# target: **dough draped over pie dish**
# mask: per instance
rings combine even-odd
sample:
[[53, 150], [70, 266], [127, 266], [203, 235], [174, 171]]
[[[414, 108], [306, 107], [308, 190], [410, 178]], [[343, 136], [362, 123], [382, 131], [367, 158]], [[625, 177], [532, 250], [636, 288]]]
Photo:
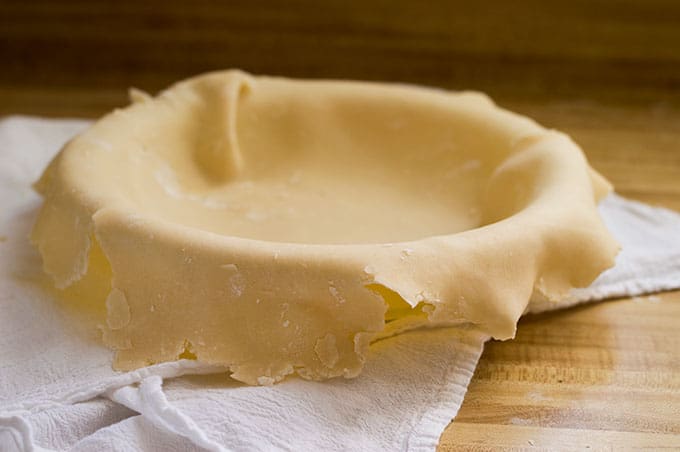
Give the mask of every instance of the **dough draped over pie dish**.
[[579, 147], [564, 134], [544, 128], [529, 119], [497, 107], [482, 93], [446, 91], [402, 85], [339, 81], [314, 81], [252, 76], [239, 70], [206, 74], [178, 83], [154, 98], [135, 91], [132, 105], [110, 113], [64, 147], [35, 186], [45, 200], [31, 235], [42, 256], [44, 268], [60, 289], [93, 282], [110, 295], [89, 302], [107, 306], [104, 342], [116, 351], [114, 367], [125, 370], [186, 356], [229, 368], [233, 378], [249, 384], [272, 384], [293, 373], [312, 380], [360, 374], [370, 342], [415, 328], [457, 325], [478, 327], [499, 340], [513, 337], [517, 322], [532, 300], [558, 299], [574, 287], [586, 286], [613, 263], [618, 247], [598, 215], [597, 202], [611, 189], [608, 183], [590, 168]]

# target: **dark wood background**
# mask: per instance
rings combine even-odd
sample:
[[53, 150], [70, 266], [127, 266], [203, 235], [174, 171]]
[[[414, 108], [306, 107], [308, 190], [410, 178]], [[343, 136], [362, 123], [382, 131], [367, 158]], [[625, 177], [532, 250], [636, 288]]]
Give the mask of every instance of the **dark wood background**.
[[57, 88], [74, 93], [73, 101], [60, 106], [61, 112], [92, 113], [124, 101], [124, 89], [131, 85], [154, 92], [177, 80], [209, 70], [238, 67], [256, 73], [309, 77], [330, 77], [414, 82], [451, 88], [484, 90], [497, 98], [561, 98], [627, 102], [676, 101], [680, 98], [680, 2], [674, 0], [468, 1], [222, 1], [153, 1], [143, 2], [68, 0], [4, 0], [0, 1], [0, 104], [3, 112], [32, 112], [57, 113], [41, 95]]

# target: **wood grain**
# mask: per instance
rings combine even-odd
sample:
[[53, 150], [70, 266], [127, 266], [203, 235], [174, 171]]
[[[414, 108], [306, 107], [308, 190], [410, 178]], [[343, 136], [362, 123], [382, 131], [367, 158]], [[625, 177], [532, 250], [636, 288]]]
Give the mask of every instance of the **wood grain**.
[[[175, 80], [204, 71], [236, 66], [259, 73], [416, 82], [445, 87], [486, 90], [503, 106], [535, 118], [544, 125], [568, 132], [584, 149], [592, 165], [612, 181], [620, 194], [680, 211], [680, 4], [671, 0], [631, 1], [618, 0], [445, 2], [257, 2], [151, 2], [4, 0], [0, 5], [0, 113], [96, 117], [117, 106], [125, 105], [128, 85], [155, 92]], [[456, 421], [441, 436], [440, 450], [545, 450], [680, 449], [680, 291], [637, 298], [612, 301], [522, 319], [515, 340], [488, 344]]]
[[655, 447], [680, 448], [680, 336], [678, 329], [680, 314], [680, 292], [601, 303], [523, 319], [520, 324], [517, 337], [513, 341], [488, 343], [456, 421], [447, 428], [441, 439], [440, 450], [494, 450], [503, 447], [563, 449], [622, 449]]
[[483, 89], [496, 97], [509, 95], [581, 97], [584, 91], [598, 99], [612, 99], [623, 93], [629, 101], [643, 101], [658, 91], [666, 98], [680, 99], [680, 5], [672, 0], [579, 0], [546, 2], [541, 0], [487, 0], [483, 2], [432, 0], [423, 2], [378, 0], [370, 1], [260, 1], [234, 0], [227, 2], [205, 0], [183, 1], [66, 0], [3, 0], [0, 4], [0, 84], [7, 86], [77, 87], [116, 88], [133, 84], [153, 92], [176, 80], [208, 70], [236, 67], [259, 73], [306, 77], [333, 77], [414, 82], [453, 88]]
[[[680, 291], [606, 302], [522, 319], [514, 341], [488, 343], [456, 421], [447, 428], [441, 439], [440, 450], [519, 450], [537, 448], [547, 450], [680, 449]], [[623, 102], [617, 105], [559, 100], [540, 102], [513, 102], [513, 108], [538, 119], [545, 124], [568, 132], [584, 149], [592, 164], [615, 184], [617, 191], [629, 197], [680, 211], [680, 110], [662, 102], [652, 102], [647, 107], [632, 106]]]

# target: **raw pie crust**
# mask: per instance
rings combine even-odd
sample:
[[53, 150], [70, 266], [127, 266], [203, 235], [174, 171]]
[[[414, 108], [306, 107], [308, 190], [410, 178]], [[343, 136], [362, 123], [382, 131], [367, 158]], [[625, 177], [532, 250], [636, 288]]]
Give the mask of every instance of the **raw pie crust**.
[[114, 367], [125, 370], [186, 356], [228, 367], [234, 378], [249, 384], [271, 384], [293, 373], [312, 380], [359, 375], [370, 342], [410, 329], [426, 326], [473, 325], [502, 340], [513, 337], [518, 319], [533, 300], [557, 299], [574, 287], [585, 286], [613, 263], [618, 247], [598, 216], [596, 202], [611, 189], [607, 182], [589, 167], [580, 149], [564, 134], [543, 128], [529, 119], [498, 108], [482, 93], [456, 93], [410, 86], [338, 81], [308, 81], [252, 76], [240, 71], [223, 71], [182, 81], [154, 98], [134, 91], [132, 105], [109, 114], [65, 146], [35, 186], [45, 199], [31, 237], [43, 256], [44, 267], [59, 289], [86, 284], [105, 296], [87, 302], [107, 304], [104, 343], [116, 350]]

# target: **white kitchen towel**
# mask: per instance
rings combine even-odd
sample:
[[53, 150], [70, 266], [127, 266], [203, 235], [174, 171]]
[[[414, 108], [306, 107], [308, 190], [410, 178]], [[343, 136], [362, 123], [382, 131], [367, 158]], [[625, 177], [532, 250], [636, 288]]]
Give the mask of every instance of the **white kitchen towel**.
[[[201, 450], [434, 450], [445, 427], [457, 414], [487, 336], [473, 329], [450, 328], [412, 332], [373, 344], [364, 372], [357, 379], [311, 382], [293, 378], [271, 387], [249, 387], [229, 379], [221, 368], [185, 360], [122, 373], [111, 370], [112, 353], [102, 345], [96, 328], [97, 312], [71, 306], [60, 299], [42, 272], [40, 257], [26, 239], [41, 201], [30, 186], [64, 142], [90, 123], [82, 120], [50, 120], [14, 116], [0, 121], [0, 451], [63, 450], [155, 450], [170, 451]], [[614, 296], [633, 295], [680, 287], [680, 215], [611, 195], [599, 206], [606, 223], [623, 246], [615, 267], [602, 275], [591, 287], [574, 291], [571, 297], [561, 303], [531, 304], [531, 310], [536, 312]]]

